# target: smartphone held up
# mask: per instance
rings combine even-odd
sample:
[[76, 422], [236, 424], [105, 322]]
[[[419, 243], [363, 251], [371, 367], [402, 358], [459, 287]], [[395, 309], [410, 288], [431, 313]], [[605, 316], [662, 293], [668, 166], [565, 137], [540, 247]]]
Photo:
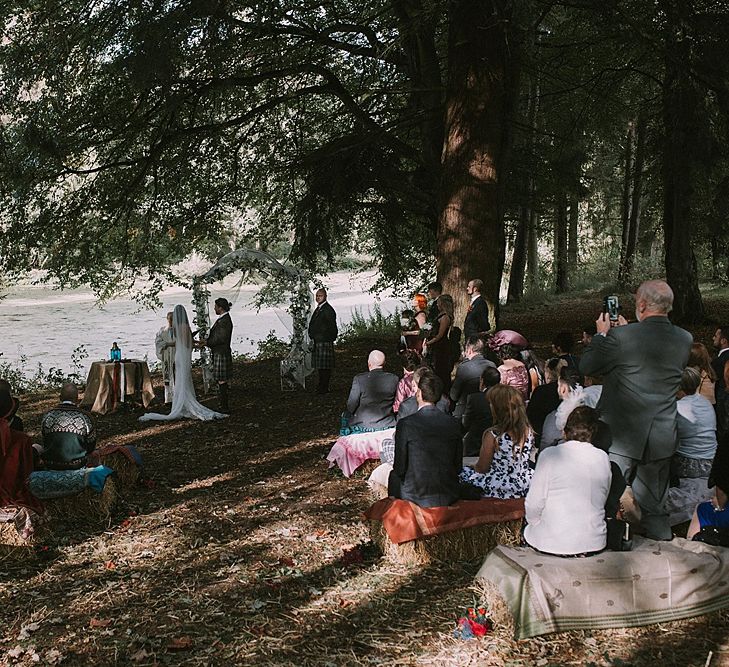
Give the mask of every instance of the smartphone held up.
[[618, 321], [620, 310], [618, 296], [614, 295], [604, 296], [603, 313], [606, 313], [611, 323]]

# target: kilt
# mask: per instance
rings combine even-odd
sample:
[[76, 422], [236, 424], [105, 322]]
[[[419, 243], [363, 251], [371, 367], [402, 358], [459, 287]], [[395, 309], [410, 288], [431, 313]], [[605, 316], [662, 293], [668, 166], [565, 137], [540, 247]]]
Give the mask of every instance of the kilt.
[[232, 374], [232, 353], [230, 349], [223, 352], [212, 351], [212, 376], [215, 381], [225, 381], [229, 380]]
[[312, 354], [312, 367], [316, 369], [330, 369], [334, 368], [335, 364], [334, 343], [332, 342], [315, 342]]

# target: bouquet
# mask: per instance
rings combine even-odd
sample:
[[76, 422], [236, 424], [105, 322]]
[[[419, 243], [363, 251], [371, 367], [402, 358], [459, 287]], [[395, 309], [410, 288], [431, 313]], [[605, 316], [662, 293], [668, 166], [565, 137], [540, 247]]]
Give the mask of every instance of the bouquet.
[[472, 608], [467, 608], [467, 616], [459, 618], [457, 623], [457, 627], [454, 632], [454, 636], [459, 639], [472, 639], [484, 636], [493, 630], [493, 623], [488, 616], [485, 608], [481, 607], [476, 609]]

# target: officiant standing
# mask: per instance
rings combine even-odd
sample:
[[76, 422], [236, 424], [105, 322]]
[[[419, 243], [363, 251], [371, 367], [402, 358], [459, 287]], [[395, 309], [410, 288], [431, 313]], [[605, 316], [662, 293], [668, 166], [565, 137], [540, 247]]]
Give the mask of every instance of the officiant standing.
[[200, 345], [204, 345], [211, 349], [212, 357], [212, 368], [213, 378], [218, 384], [219, 411], [229, 414], [229, 380], [232, 374], [232, 355], [231, 344], [233, 324], [229, 314], [232, 304], [223, 298], [217, 298], [214, 303], [214, 310], [218, 318], [211, 328], [207, 339], [200, 339]]
[[167, 313], [167, 326], [160, 329], [156, 335], [155, 342], [156, 355], [161, 363], [164, 386], [164, 400], [165, 404], [169, 404], [173, 401], [174, 385], [174, 373], [175, 341], [172, 323], [173, 312]]
[[336, 319], [336, 314], [333, 308], [327, 301], [327, 291], [322, 287], [314, 294], [317, 305], [310, 319], [308, 327], [308, 334], [314, 345], [312, 357], [312, 365], [318, 372], [318, 382], [317, 393], [322, 394], [328, 393], [330, 381], [335, 362], [334, 347], [334, 342], [338, 334]]

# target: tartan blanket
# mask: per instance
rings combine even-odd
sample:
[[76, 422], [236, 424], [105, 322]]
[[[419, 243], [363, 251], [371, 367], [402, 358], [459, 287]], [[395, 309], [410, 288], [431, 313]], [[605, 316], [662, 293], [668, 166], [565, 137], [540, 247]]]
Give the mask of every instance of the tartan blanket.
[[498, 588], [514, 619], [516, 638], [521, 639], [561, 631], [641, 626], [692, 617], [729, 607], [729, 550], [679, 538], [663, 543], [635, 536], [633, 552], [604, 552], [588, 558], [563, 558], [543, 554], [527, 547], [498, 547], [488, 554], [475, 579], [486, 580]]
[[412, 502], [393, 498], [385, 498], [373, 504], [364, 514], [365, 518], [371, 521], [382, 521], [389, 538], [395, 545], [428, 536], [440, 534], [485, 524], [502, 523], [524, 518], [524, 498], [508, 499], [486, 498], [479, 500], [462, 500], [452, 505], [444, 507], [422, 508]]
[[340, 467], [345, 477], [350, 477], [352, 473], [366, 461], [372, 459], [379, 459], [383, 439], [394, 437], [395, 427], [378, 431], [358, 433], [338, 437], [327, 456], [330, 468], [336, 464]]

